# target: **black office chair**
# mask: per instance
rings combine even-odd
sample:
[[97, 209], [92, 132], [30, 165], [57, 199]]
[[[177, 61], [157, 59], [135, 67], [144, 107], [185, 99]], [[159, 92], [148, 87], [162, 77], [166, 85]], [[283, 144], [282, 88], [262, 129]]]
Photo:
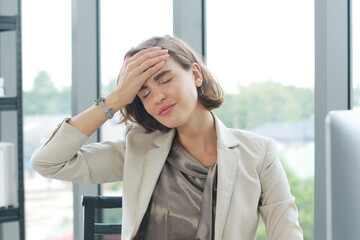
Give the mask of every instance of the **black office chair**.
[[105, 240], [116, 239], [121, 239], [121, 236], [117, 237], [113, 235], [121, 235], [121, 227], [122, 197], [93, 196], [82, 196], [82, 200], [81, 203], [83, 207], [84, 213], [84, 218], [83, 222], [84, 226], [84, 240], [90, 240], [101, 239]]

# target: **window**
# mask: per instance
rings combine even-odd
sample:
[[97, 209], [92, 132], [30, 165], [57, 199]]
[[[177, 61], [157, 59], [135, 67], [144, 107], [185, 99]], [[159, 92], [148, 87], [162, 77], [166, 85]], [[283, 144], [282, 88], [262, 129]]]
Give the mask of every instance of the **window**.
[[[275, 139], [280, 150], [280, 158], [287, 174], [288, 179], [299, 210], [299, 220], [304, 232], [304, 239], [313, 239], [314, 217], [314, 1], [265, 0], [247, 1], [226, 1], [207, 1], [207, 64], [225, 90], [226, 99], [223, 107], [215, 111], [218, 117], [228, 126], [252, 131]], [[259, 228], [257, 240], [266, 239], [266, 234], [263, 224]]]
[[59, 122], [66, 117], [70, 116], [71, 66], [71, 1], [54, 0], [50, 1], [44, 0], [23, 0], [22, 4], [23, 44], [23, 75], [24, 97], [24, 163], [26, 211], [26, 238], [43, 240], [68, 239], [73, 239], [73, 226], [72, 183], [45, 178], [34, 172], [29, 163], [31, 155], [50, 135]]
[[[167, 34], [172, 36], [173, 32], [173, 10], [172, 1], [162, 0], [147, 1], [145, 0], [125, 1], [107, 0], [101, 2], [101, 71], [102, 90], [101, 95], [106, 97], [111, 90], [115, 88], [117, 77], [123, 62], [124, 55], [131, 47], [137, 45], [144, 40], [156, 35], [162, 36]], [[111, 121], [107, 121], [101, 128], [101, 140], [116, 140], [123, 136], [124, 125], [117, 124], [119, 120], [118, 112]], [[122, 182], [102, 184], [102, 195], [122, 195]]]

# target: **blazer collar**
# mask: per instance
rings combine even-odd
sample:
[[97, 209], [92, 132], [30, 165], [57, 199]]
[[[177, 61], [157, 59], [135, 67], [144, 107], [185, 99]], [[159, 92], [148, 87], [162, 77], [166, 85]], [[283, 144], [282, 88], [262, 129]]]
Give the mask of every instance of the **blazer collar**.
[[173, 139], [175, 135], [176, 130], [174, 129], [170, 129], [169, 131], [163, 134], [162, 134], [154, 139], [152, 143], [154, 147], [165, 148], [170, 148], [172, 144]]
[[212, 115], [215, 121], [217, 137], [217, 148], [221, 147], [231, 148], [236, 147], [239, 143], [235, 136], [232, 134], [231, 130], [224, 125], [221, 121], [222, 120], [218, 119], [216, 115], [212, 113]]

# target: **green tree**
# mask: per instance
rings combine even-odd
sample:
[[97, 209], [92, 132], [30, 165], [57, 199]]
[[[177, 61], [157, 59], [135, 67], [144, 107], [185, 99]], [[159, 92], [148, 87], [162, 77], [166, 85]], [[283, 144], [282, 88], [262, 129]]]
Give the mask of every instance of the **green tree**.
[[40, 114], [38, 115], [46, 114], [58, 114], [63, 113], [70, 114], [70, 101], [71, 103], [70, 94], [70, 88], [65, 88], [59, 91], [55, 86], [51, 78], [47, 72], [41, 70], [35, 78], [31, 91], [24, 92], [24, 114]]
[[215, 112], [227, 126], [236, 128], [251, 129], [264, 123], [271, 122], [293, 122], [310, 117], [314, 111], [314, 94], [312, 89], [301, 88], [297, 88], [293, 86], [285, 86], [281, 84], [270, 81], [254, 84], [246, 88], [241, 88], [239, 94], [233, 95], [226, 94], [223, 106], [215, 111]]
[[71, 112], [71, 88], [69, 87], [65, 87], [63, 88], [57, 92], [56, 97], [55, 96], [58, 112], [59, 113], [66, 114], [70, 114]]

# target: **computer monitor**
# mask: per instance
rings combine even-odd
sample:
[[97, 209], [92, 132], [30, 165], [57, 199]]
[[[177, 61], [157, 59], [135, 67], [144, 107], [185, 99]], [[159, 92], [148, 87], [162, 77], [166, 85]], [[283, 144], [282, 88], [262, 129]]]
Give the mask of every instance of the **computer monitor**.
[[325, 164], [326, 172], [326, 230], [327, 240], [360, 239], [360, 111], [344, 110], [342, 111], [332, 111], [327, 115], [326, 122], [326, 160]]

